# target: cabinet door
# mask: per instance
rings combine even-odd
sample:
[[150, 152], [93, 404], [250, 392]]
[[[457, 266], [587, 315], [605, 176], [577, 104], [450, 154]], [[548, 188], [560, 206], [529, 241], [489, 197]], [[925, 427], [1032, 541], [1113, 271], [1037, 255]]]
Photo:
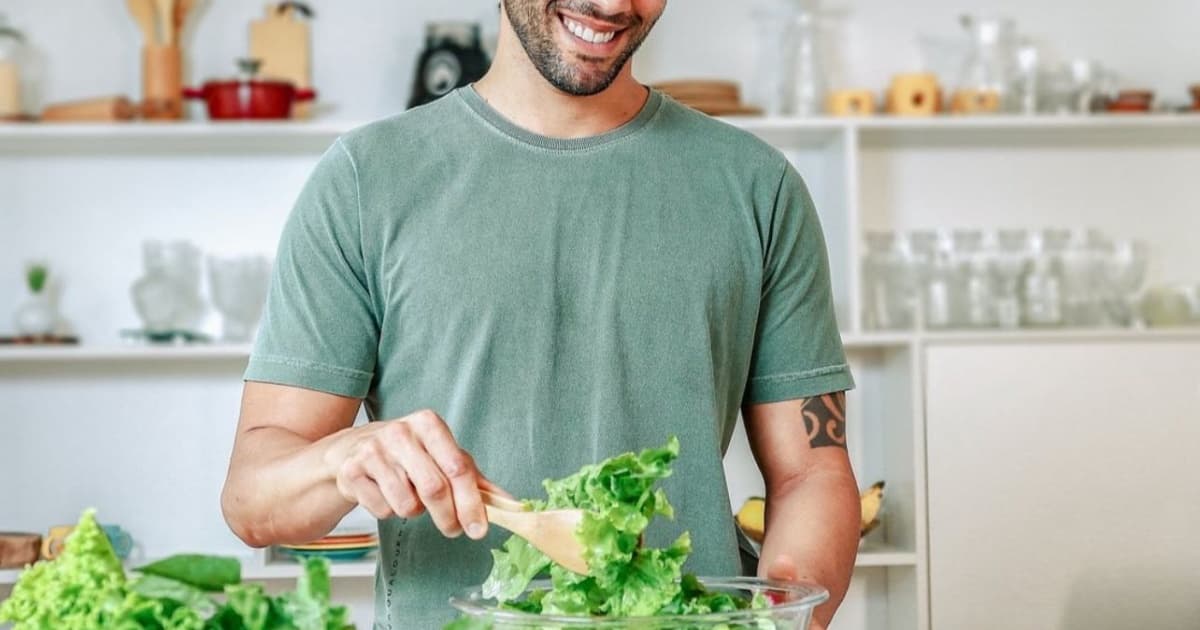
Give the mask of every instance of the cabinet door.
[[1152, 343], [1062, 344], [931, 347], [927, 352], [927, 438], [932, 630], [1048, 629], [1063, 630], [1194, 630], [1200, 627], [1200, 404], [1200, 342], [1157, 341]]

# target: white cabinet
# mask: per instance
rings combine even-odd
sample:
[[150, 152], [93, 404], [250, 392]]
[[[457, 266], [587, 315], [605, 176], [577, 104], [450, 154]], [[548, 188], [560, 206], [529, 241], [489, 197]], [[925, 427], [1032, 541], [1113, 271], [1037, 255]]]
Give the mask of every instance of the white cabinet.
[[931, 346], [927, 351], [926, 403], [932, 629], [937, 630], [974, 629], [1193, 630], [1200, 626], [1200, 547], [1194, 543], [1200, 524], [1200, 469], [1195, 458], [1200, 441], [1200, 341], [1134, 342]]

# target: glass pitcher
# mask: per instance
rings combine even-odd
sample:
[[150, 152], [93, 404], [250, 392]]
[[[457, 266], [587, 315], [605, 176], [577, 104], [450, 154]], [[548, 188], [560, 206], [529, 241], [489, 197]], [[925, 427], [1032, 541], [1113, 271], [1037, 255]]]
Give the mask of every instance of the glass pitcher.
[[756, 33], [756, 47], [753, 79], [748, 90], [748, 101], [762, 109], [767, 116], [790, 114], [804, 116], [818, 115], [823, 111], [826, 82], [826, 69], [821, 51], [820, 33], [822, 26], [822, 16], [815, 6], [815, 0], [764, 0], [757, 3], [751, 13]]
[[1016, 30], [1012, 20], [1001, 18], [983, 18], [964, 15], [959, 20], [969, 35], [970, 45], [955, 88], [955, 101], [962, 100], [961, 108], [967, 111], [985, 113], [1011, 110], [1010, 94], [1015, 75], [1015, 63], [1017, 59]]
[[24, 41], [23, 35], [17, 30], [7, 25], [6, 19], [0, 14], [0, 120], [19, 118], [23, 113], [21, 86], [22, 76], [21, 69]]

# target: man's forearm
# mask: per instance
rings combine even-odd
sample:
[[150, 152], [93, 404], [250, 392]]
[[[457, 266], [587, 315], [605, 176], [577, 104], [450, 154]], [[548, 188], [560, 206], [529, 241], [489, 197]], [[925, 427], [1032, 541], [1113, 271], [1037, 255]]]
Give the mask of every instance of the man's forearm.
[[767, 505], [766, 534], [761, 556], [760, 574], [765, 576], [770, 561], [783, 555], [796, 561], [798, 571], [796, 579], [821, 585], [830, 591], [830, 600], [816, 611], [816, 620], [823, 627], [828, 624], [846, 592], [851, 578], [858, 547], [861, 510], [856, 482], [852, 474], [840, 471], [815, 470], [805, 476], [785, 480], [776, 487], [767, 489]]
[[233, 460], [222, 496], [222, 507], [226, 520], [236, 534], [253, 547], [270, 544], [307, 542], [328, 533], [355, 506], [341, 495], [327, 463], [331, 449], [345, 447], [339, 443], [348, 438], [345, 431], [314, 442], [282, 428], [264, 427], [239, 435], [238, 457]]

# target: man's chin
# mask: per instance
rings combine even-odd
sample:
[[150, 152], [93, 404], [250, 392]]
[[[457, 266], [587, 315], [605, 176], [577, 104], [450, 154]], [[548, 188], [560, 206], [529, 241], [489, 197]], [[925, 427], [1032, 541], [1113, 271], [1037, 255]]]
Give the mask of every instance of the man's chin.
[[590, 96], [601, 93], [611, 86], [619, 72], [608, 68], [599, 70], [594, 67], [584, 68], [575, 67], [568, 74], [555, 77], [550, 82], [559, 90], [575, 96]]

